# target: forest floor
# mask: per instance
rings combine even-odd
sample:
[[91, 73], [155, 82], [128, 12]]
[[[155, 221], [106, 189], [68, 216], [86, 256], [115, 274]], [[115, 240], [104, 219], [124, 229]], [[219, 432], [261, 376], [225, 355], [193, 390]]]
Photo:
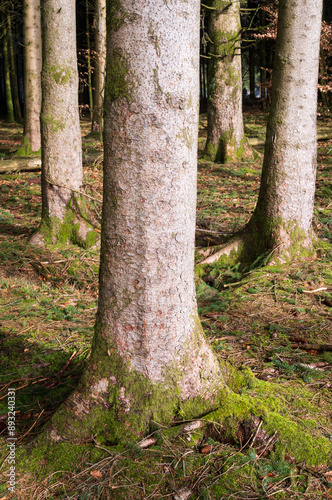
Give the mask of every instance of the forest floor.
[[[41, 205], [40, 172], [22, 172], [0, 176], [0, 374], [0, 445], [5, 459], [7, 446], [8, 389], [14, 387], [16, 394], [16, 447], [31, 441], [77, 383], [89, 352], [97, 306], [99, 251], [72, 246], [37, 248], [28, 245], [29, 236], [38, 228]], [[264, 255], [251, 266], [236, 265], [223, 267], [217, 263], [197, 272], [197, 292], [200, 316], [208, 339], [219, 357], [237, 367], [248, 367], [259, 380], [277, 383], [281, 393], [286, 389], [294, 392], [294, 407], [290, 404], [290, 412], [319, 430], [326, 437], [332, 439], [331, 411], [332, 407], [331, 375], [332, 363], [332, 184], [332, 139], [318, 141], [318, 168], [314, 228], [320, 239], [315, 256], [309, 260], [281, 265], [265, 266], [268, 255]], [[153, 446], [143, 450], [138, 444], [114, 447], [95, 445], [79, 448], [46, 457], [42, 468], [35, 476], [20, 474], [15, 495], [8, 491], [8, 479], [3, 475], [0, 482], [0, 499], [123, 499], [243, 499], [332, 499], [332, 464], [316, 466], [295, 462], [289, 454], [282, 458], [258, 452], [252, 435], [247, 441], [219, 442], [203, 433], [195, 446], [178, 433], [168, 434], [161, 429]], [[253, 159], [230, 165], [218, 165], [199, 157], [197, 222], [198, 230], [226, 239], [249, 220], [257, 199], [262, 161], [262, 148], [257, 146]], [[94, 199], [94, 210], [100, 218], [102, 183], [102, 166], [100, 158], [85, 166], [85, 190]], [[19, 146], [22, 132], [19, 126], [0, 122], [0, 160], [10, 158]], [[266, 114], [249, 112], [245, 114], [247, 135], [264, 140]], [[102, 144], [95, 139], [86, 137], [90, 123], [82, 120], [83, 154], [102, 152]], [[199, 156], [201, 156], [205, 135], [205, 117], [201, 116]], [[332, 119], [320, 119], [319, 132], [331, 131]], [[295, 409], [298, 396], [307, 400], [306, 412]]]

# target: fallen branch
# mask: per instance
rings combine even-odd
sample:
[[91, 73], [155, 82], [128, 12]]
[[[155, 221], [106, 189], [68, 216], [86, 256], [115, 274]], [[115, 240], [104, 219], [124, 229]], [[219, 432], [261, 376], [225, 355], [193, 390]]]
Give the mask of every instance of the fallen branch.
[[[0, 174], [8, 174], [17, 172], [34, 171], [41, 171], [41, 157], [37, 156], [35, 157], [19, 157], [0, 161]], [[88, 164], [95, 162], [101, 162], [103, 159], [103, 153], [89, 153], [84, 156], [83, 161], [83, 165]]]
[[309, 293], [307, 294], [316, 293], [320, 291], [332, 290], [332, 287], [320, 287], [320, 288], [313, 290], [303, 290], [303, 293]]
[[[261, 139], [257, 137], [247, 137], [247, 140], [250, 146], [264, 146], [265, 144], [265, 139]], [[320, 141], [328, 140], [332, 139], [332, 135], [328, 133], [324, 134], [318, 134], [317, 140]]]
[[332, 344], [322, 344], [294, 343], [295, 344], [292, 343], [290, 347], [294, 349], [299, 348], [301, 349], [311, 351], [309, 350], [322, 351], [332, 351]]
[[225, 235], [222, 233], [215, 231], [198, 228], [196, 226], [195, 236], [195, 240], [196, 246], [202, 246], [206, 247], [211, 246], [215, 246], [223, 244], [225, 240]]
[[0, 174], [6, 174], [15, 172], [26, 171], [39, 171], [41, 168], [41, 157], [34, 157], [30, 158], [26, 158], [15, 158], [8, 160], [2, 160], [0, 163]]

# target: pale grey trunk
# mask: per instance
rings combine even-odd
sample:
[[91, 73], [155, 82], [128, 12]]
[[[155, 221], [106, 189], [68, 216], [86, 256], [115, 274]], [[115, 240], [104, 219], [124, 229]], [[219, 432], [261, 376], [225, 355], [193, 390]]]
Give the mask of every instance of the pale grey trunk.
[[241, 66], [240, 43], [239, 39], [241, 27], [240, 18], [240, 1], [228, 1], [210, 0], [209, 4], [212, 8], [209, 12], [208, 32], [210, 41], [208, 48], [210, 58], [208, 68], [208, 101], [207, 114], [208, 118], [207, 139], [205, 154], [213, 161], [222, 163], [239, 159], [244, 155], [246, 148], [244, 137], [244, 133], [242, 109], [242, 81]]
[[[199, 52], [198, 25], [198, 1], [167, 4], [161, 0], [151, 1], [147, 4], [128, 0], [126, 4], [125, 16], [118, 30], [111, 33], [108, 42], [107, 94], [105, 131], [104, 220], [101, 271], [99, 319], [104, 326], [104, 336], [116, 344], [119, 354], [129, 361], [131, 368], [142, 373], [154, 381], [162, 381], [171, 365], [181, 366], [187, 364], [181, 383], [183, 397], [195, 396], [213, 385], [213, 381], [200, 376], [217, 368], [203, 338], [197, 343], [197, 316], [194, 279], [194, 247], [195, 225], [198, 104], [198, 56]], [[190, 360], [185, 361], [189, 348], [191, 352]]]
[[278, 247], [280, 253], [295, 248], [312, 248], [312, 223], [314, 203], [317, 141], [316, 128], [317, 89], [322, 0], [313, 0], [309, 2], [280, 0], [277, 42], [274, 66], [271, 109], [268, 123], [261, 185], [258, 203], [250, 225], [256, 226], [261, 235], [262, 240], [267, 240], [270, 248]]
[[[75, 0], [44, 0], [42, 10], [43, 33], [42, 106], [41, 122], [42, 138], [42, 217], [40, 232], [44, 240], [49, 243], [59, 241], [64, 243], [68, 240], [78, 243], [85, 240], [87, 232], [86, 227], [81, 226], [75, 215], [78, 211], [79, 195], [83, 181], [81, 133], [79, 121], [78, 100], [78, 77], [76, 47]], [[38, 234], [33, 242], [38, 243]]]
[[103, 126], [103, 112], [104, 90], [105, 69], [106, 59], [106, 0], [95, 0], [94, 9], [94, 13], [95, 17], [94, 22], [94, 79], [93, 102], [93, 107], [92, 126], [91, 131], [101, 133]]
[[108, 37], [107, 58], [103, 217], [99, 305], [91, 358], [79, 388], [67, 402], [62, 411], [76, 414], [76, 421], [66, 427], [61, 424], [63, 414], [53, 420], [53, 441], [67, 436], [86, 437], [92, 434], [112, 441], [124, 435], [140, 435], [148, 431], [151, 421], [169, 421], [174, 415], [191, 417], [202, 413], [213, 406], [217, 392], [225, 382], [218, 363], [206, 341], [198, 318], [194, 281], [194, 261], [198, 112], [199, 40], [199, 0], [176, 2], [127, 0], [108, 11], [108, 23], [113, 28]]
[[24, 130], [22, 144], [27, 153], [40, 151], [41, 146], [40, 114], [41, 110], [41, 78], [42, 58], [41, 35], [41, 23], [40, 0], [23, 0], [23, 7], [24, 56]]

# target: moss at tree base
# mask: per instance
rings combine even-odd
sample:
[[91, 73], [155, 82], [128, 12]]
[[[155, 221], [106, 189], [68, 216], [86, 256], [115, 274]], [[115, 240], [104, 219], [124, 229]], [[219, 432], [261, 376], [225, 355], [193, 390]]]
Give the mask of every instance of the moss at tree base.
[[15, 155], [18, 156], [23, 157], [36, 156], [40, 156], [41, 154], [41, 149], [34, 151], [32, 149], [31, 144], [29, 140], [26, 136], [23, 136], [21, 145], [19, 149], [17, 151]]
[[237, 145], [236, 137], [234, 135], [234, 130], [229, 131], [224, 133], [220, 138], [218, 144], [213, 144], [212, 141], [207, 141], [204, 152], [203, 158], [212, 162], [220, 164], [225, 164], [240, 161], [246, 158], [252, 157], [252, 153], [246, 138], [244, 138], [240, 141], [240, 145]]
[[[258, 380], [249, 369], [236, 369], [228, 365], [223, 366], [223, 370], [228, 372], [228, 387], [221, 389], [215, 409], [211, 409], [211, 403], [198, 397], [182, 403], [175, 386], [170, 388], [165, 384], [154, 384], [141, 374], [130, 372], [123, 361], [111, 352], [107, 362], [96, 362], [84, 376], [79, 389], [56, 413], [44, 432], [40, 435], [32, 452], [35, 461], [43, 459], [47, 449], [54, 450], [76, 443], [75, 447], [94, 442], [99, 445], [124, 447], [133, 446], [151, 433], [161, 430], [169, 437], [182, 436], [183, 430], [181, 424], [196, 419], [201, 419], [203, 428], [187, 442], [187, 447], [195, 447], [203, 435], [209, 436], [209, 427], [221, 429], [217, 437], [213, 435], [214, 439], [227, 443], [231, 441], [238, 444], [242, 450], [246, 445], [255, 447], [254, 441], [259, 431], [264, 433], [267, 441], [266, 450], [274, 460], [283, 461], [286, 453], [291, 455], [296, 463], [305, 463], [309, 466], [329, 463], [332, 457], [332, 442], [318, 430], [327, 423], [320, 420], [319, 409], [315, 408], [311, 402], [312, 394], [300, 384], [296, 387]], [[247, 443], [239, 441], [239, 429], [248, 422], [255, 420], [256, 424]], [[25, 466], [29, 470], [29, 460]]]
[[67, 206], [64, 218], [61, 220], [56, 217], [52, 217], [45, 211], [42, 215], [42, 219], [38, 233], [46, 244], [64, 244], [71, 243], [84, 248], [89, 248], [95, 245], [98, 241], [100, 237], [100, 233], [95, 228], [89, 221], [87, 207], [83, 196], [73, 196], [70, 200]]

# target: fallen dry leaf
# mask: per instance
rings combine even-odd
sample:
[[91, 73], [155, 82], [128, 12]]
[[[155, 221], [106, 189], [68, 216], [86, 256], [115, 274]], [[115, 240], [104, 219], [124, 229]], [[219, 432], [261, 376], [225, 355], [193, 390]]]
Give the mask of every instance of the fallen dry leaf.
[[325, 473], [324, 474], [325, 479], [329, 482], [332, 482], [332, 470], [330, 470]]
[[103, 477], [102, 473], [101, 472], [97, 470], [92, 470], [94, 471], [90, 471], [90, 475], [91, 475], [97, 479], [102, 479]]
[[205, 445], [200, 449], [200, 453], [203, 454], [207, 454], [211, 452], [213, 448], [213, 445], [211, 444], [207, 444]]

